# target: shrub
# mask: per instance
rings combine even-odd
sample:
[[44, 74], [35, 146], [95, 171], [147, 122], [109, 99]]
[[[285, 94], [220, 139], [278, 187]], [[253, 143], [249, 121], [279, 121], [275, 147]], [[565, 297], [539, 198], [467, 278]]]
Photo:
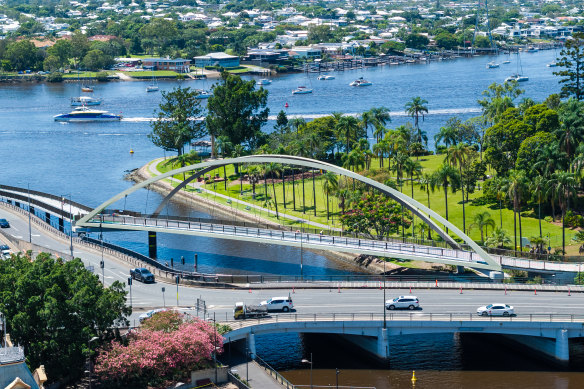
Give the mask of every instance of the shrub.
[[109, 80], [107, 72], [98, 72], [96, 75], [96, 79], [101, 82], [105, 82]]
[[114, 341], [100, 351], [96, 361], [95, 372], [100, 376], [106, 387], [134, 388], [147, 387], [166, 387], [188, 376], [192, 370], [202, 369], [212, 366], [213, 351], [218, 347], [218, 352], [222, 353], [223, 337], [216, 332], [212, 325], [198, 319], [181, 323], [174, 329], [177, 317], [183, 320], [185, 315], [163, 312], [158, 314], [161, 319], [157, 321], [161, 328], [168, 328], [169, 332], [162, 330], [158, 331], [145, 328], [129, 333], [127, 345]]
[[51, 72], [47, 77], [47, 81], [50, 82], [61, 82], [63, 81], [63, 77], [61, 73], [59, 72]]

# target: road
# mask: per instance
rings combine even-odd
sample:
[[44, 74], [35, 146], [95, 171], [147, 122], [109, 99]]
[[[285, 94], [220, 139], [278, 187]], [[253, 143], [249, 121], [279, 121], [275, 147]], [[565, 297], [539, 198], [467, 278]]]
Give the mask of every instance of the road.
[[[292, 283], [289, 290], [225, 289], [199, 288], [182, 286], [178, 286], [178, 305], [176, 285], [159, 282], [147, 285], [135, 280], [132, 287], [132, 298], [131, 303], [135, 311], [130, 318], [133, 325], [137, 317], [147, 309], [162, 307], [177, 307], [190, 314], [195, 315], [194, 305], [198, 297], [206, 302], [209, 316], [216, 315], [217, 320], [231, 319], [234, 302], [256, 303], [271, 297], [291, 294], [297, 313], [383, 313], [383, 289], [335, 289], [295, 289]], [[494, 302], [500, 302], [513, 305], [518, 315], [531, 314], [565, 314], [584, 315], [584, 294], [545, 292], [525, 292], [497, 290], [466, 290], [440, 289], [415, 289], [411, 292], [419, 298], [423, 312], [434, 313], [464, 313], [475, 312], [478, 306]], [[127, 283], [130, 266], [112, 257], [104, 255], [105, 284], [109, 285], [115, 280]], [[2, 230], [19, 239], [28, 240], [28, 219], [22, 215], [11, 213], [0, 207], [0, 218], [6, 218], [11, 224], [11, 228]], [[32, 234], [33, 243], [69, 254], [69, 242], [62, 241], [49, 235], [43, 230], [36, 229], [33, 223]], [[75, 245], [74, 250], [75, 257], [81, 257], [85, 264], [93, 266], [97, 274], [102, 277], [99, 267], [101, 254]], [[387, 289], [386, 294], [387, 298], [409, 294], [409, 289]], [[166, 293], [162, 294], [162, 287], [166, 287]]]

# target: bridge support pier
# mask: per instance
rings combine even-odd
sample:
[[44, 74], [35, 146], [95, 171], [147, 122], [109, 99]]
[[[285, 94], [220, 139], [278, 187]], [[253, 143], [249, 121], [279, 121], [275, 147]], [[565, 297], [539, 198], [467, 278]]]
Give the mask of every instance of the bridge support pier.
[[556, 332], [555, 353], [555, 357], [559, 362], [564, 363], [569, 363], [569, 343], [568, 330], [564, 329], [558, 329]]
[[379, 331], [377, 339], [377, 353], [376, 351], [377, 357], [378, 357], [383, 360], [388, 360], [390, 355], [389, 350], [388, 336], [388, 332], [387, 328], [380, 328]]
[[255, 335], [254, 333], [248, 333], [246, 337], [248, 351], [251, 359], [255, 359], [256, 354]]
[[150, 231], [149, 230], [148, 235], [148, 236], [149, 257], [153, 259], [157, 259], [157, 239], [156, 232]]
[[60, 232], [64, 232], [64, 221], [63, 217], [60, 217], [58, 220], [58, 228]]
[[33, 206], [29, 206], [29, 212], [33, 215], [35, 215], [35, 208]]
[[47, 212], [45, 212], [45, 222], [50, 225], [51, 223], [51, 215]]

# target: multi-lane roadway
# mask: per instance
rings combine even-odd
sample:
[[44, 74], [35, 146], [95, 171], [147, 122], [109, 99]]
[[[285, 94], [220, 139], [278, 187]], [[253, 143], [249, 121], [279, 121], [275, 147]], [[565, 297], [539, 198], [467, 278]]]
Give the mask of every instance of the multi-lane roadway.
[[[383, 313], [383, 289], [339, 289], [333, 285], [328, 289], [298, 289], [291, 283], [284, 288], [276, 290], [242, 289], [219, 289], [178, 286], [178, 307], [191, 314], [196, 314], [195, 305], [197, 298], [204, 300], [207, 307], [207, 315], [211, 316], [215, 313], [217, 320], [231, 319], [234, 302], [243, 301], [250, 304], [275, 296], [292, 296], [297, 313]], [[436, 288], [428, 289], [416, 289], [415, 284], [412, 293], [419, 298], [423, 312], [446, 313], [476, 312], [477, 306], [495, 302], [503, 302], [514, 306], [517, 315], [538, 314], [565, 314], [584, 315], [584, 294], [534, 291], [524, 292], [497, 290], [465, 290]], [[134, 311], [130, 319], [133, 324], [137, 317], [147, 309], [163, 307], [177, 307], [177, 285], [158, 281], [153, 284], [144, 284], [134, 279], [132, 287], [132, 304]], [[27, 218], [20, 214], [11, 212], [0, 206], [0, 218], [5, 218], [11, 223], [11, 228], [2, 230], [18, 239], [28, 240], [29, 227]], [[105, 266], [104, 271], [106, 286], [116, 280], [126, 283], [129, 276], [130, 265], [122, 262], [118, 259], [104, 255]], [[65, 253], [69, 253], [69, 242], [56, 238], [32, 224], [32, 240], [35, 244]], [[82, 259], [87, 266], [92, 266], [101, 280], [102, 274], [99, 266], [102, 256], [100, 252], [74, 245], [74, 255]], [[408, 294], [410, 289], [387, 289], [385, 293], [387, 298]], [[164, 295], [161, 288], [165, 288]]]

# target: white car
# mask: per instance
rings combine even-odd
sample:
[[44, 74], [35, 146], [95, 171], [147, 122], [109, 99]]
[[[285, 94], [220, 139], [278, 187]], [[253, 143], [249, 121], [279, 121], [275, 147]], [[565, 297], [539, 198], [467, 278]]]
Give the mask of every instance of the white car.
[[267, 306], [268, 311], [278, 311], [280, 310], [284, 312], [288, 312], [292, 310], [294, 306], [291, 297], [274, 297], [270, 299], [262, 302], [261, 301], [260, 306]]
[[144, 313], [139, 316], [139, 322], [141, 323], [147, 319], [151, 318], [156, 313], [164, 311], [164, 309], [153, 309], [155, 310], [150, 310]]
[[386, 300], [385, 305], [387, 310], [402, 309], [406, 309], [413, 310], [419, 308], [419, 299], [415, 296], [400, 296], [390, 300]]
[[515, 315], [513, 306], [501, 303], [496, 303], [482, 306], [477, 309], [477, 314], [481, 316], [513, 316]]

